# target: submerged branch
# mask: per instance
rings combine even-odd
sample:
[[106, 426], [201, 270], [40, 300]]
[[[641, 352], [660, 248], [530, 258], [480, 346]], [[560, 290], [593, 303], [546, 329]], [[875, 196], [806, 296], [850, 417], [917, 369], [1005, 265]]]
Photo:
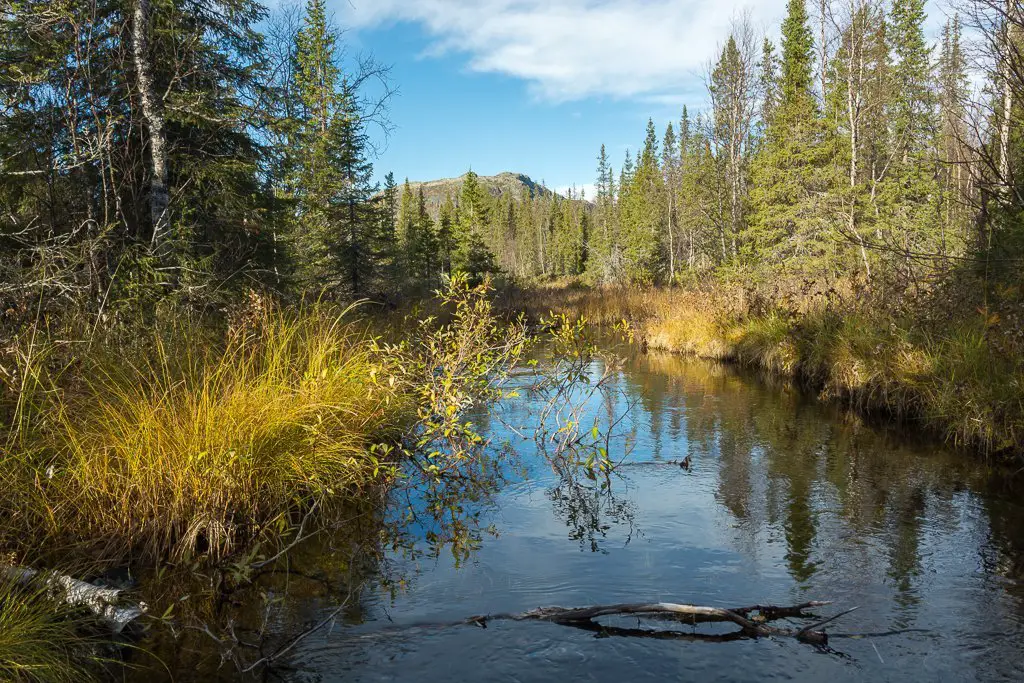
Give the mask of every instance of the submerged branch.
[[[831, 604], [827, 602], [812, 601], [792, 606], [759, 605], [729, 609], [706, 606], [669, 603], [626, 603], [575, 608], [543, 607], [521, 613], [506, 613], [471, 617], [459, 623], [486, 627], [489, 621], [502, 620], [522, 621], [527, 620], [546, 621], [563, 625], [605, 632], [610, 630], [594, 621], [598, 617], [628, 615], [669, 619], [692, 625], [700, 623], [731, 622], [740, 627], [739, 631], [728, 636], [714, 636], [711, 640], [731, 640], [741, 637], [758, 637], [773, 636], [792, 637], [804, 642], [820, 645], [827, 645], [828, 635], [817, 628], [854, 610], [848, 610], [828, 619], [798, 630], [773, 627], [768, 622], [785, 618], [810, 618], [805, 610]], [[664, 633], [637, 629], [613, 629], [615, 635], [643, 635]], [[656, 636], [671, 638], [673, 633]]]

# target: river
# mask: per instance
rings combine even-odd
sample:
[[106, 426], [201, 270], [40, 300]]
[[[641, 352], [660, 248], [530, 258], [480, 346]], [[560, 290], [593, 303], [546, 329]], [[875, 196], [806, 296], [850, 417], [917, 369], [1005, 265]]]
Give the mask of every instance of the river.
[[[529, 391], [503, 405], [498, 415], [480, 416], [482, 429], [496, 442], [512, 442], [520, 456], [491, 496], [464, 503], [461, 520], [471, 519], [479, 537], [452, 550], [443, 530], [412, 522], [405, 543], [395, 545], [337, 619], [293, 645], [275, 675], [279, 681], [386, 681], [885, 680], [1024, 680], [1024, 505], [1005, 474], [907, 429], [875, 424], [783, 385], [774, 385], [722, 365], [656, 354], [630, 356], [583, 412], [583, 416], [625, 416], [610, 443], [609, 457], [625, 462], [608, 481], [559, 478], [521, 431], [539, 406]], [[859, 609], [829, 625], [830, 645], [823, 649], [788, 638], [702, 639], [736, 630], [722, 625], [688, 626], [634, 618], [606, 618], [607, 631], [597, 632], [537, 621], [491, 621], [487, 628], [455, 624], [472, 615], [527, 611], [537, 607], [661, 601], [727, 607], [755, 604], [793, 604], [824, 599], [834, 604], [814, 610], [823, 618], [854, 606]], [[338, 600], [296, 591], [278, 622], [281, 635], [331, 616]], [[183, 673], [194, 665], [171, 659], [167, 665]], [[669, 630], [683, 634], [671, 639], [644, 636]], [[690, 470], [674, 464], [688, 455]]]

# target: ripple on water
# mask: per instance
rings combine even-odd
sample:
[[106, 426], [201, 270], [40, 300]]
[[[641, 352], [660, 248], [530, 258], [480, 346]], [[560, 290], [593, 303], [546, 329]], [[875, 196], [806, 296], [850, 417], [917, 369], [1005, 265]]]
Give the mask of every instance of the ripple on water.
[[[1024, 680], [1024, 592], [1018, 583], [1024, 563], [1024, 515], [1018, 495], [991, 484], [991, 474], [959, 455], [896, 432], [873, 428], [790, 392], [775, 390], [725, 368], [653, 355], [631, 360], [616, 381], [625, 393], [612, 408], [635, 402], [633, 461], [694, 457], [692, 472], [662, 465], [627, 468], [610, 493], [562, 486], [540, 462], [527, 463], [535, 478], [508, 483], [485, 518], [499, 527], [465, 563], [446, 558], [419, 562], [408, 589], [393, 600], [364, 596], [367, 623], [304, 640], [293, 660], [301, 675], [324, 681], [665, 681], [847, 681]], [[522, 611], [539, 606], [666, 600], [728, 606], [762, 602], [793, 603], [811, 599], [835, 600], [821, 615], [858, 605], [860, 609], [828, 627], [835, 634], [863, 634], [858, 638], [834, 638], [827, 653], [788, 639], [712, 643], [601, 635], [578, 629], [537, 622], [493, 622], [489, 628], [424, 626], [423, 622], [455, 621], [470, 615]], [[607, 414], [608, 404], [597, 402], [588, 418]], [[635, 629], [637, 621], [619, 620], [615, 624]]]

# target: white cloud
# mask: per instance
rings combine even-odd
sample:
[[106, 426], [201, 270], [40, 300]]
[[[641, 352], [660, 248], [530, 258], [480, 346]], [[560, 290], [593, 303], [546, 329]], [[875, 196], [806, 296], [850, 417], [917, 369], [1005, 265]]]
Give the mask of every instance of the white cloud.
[[725, 38], [731, 19], [747, 9], [756, 27], [774, 28], [784, 13], [785, 0], [337, 0], [338, 19], [356, 29], [375, 27], [395, 22], [412, 22], [423, 26], [433, 40], [430, 53], [456, 52], [466, 54], [470, 70], [502, 74], [526, 80], [536, 96], [553, 101], [569, 101], [595, 96], [620, 97], [664, 97], [693, 86], [694, 80]]

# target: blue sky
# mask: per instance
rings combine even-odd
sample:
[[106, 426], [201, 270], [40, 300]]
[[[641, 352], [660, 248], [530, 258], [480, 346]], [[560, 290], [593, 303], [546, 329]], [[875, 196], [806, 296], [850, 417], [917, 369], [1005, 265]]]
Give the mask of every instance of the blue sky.
[[[400, 179], [420, 180], [456, 176], [471, 168], [485, 176], [507, 170], [524, 173], [555, 188], [592, 185], [599, 146], [606, 143], [615, 168], [619, 167], [627, 147], [634, 149], [642, 141], [647, 118], [653, 117], [661, 133], [668, 121], [678, 120], [683, 103], [697, 110], [705, 105], [703, 73], [729, 31], [730, 21], [746, 11], [755, 27], [775, 38], [787, 0], [327, 0], [337, 23], [347, 30], [345, 39], [350, 53], [372, 53], [378, 61], [392, 66], [392, 81], [400, 91], [391, 103], [390, 118], [395, 128], [376, 163], [379, 178], [390, 169]], [[944, 22], [944, 13], [930, 2], [931, 29]]]
[[[391, 76], [400, 93], [392, 100], [390, 116], [394, 129], [376, 165], [378, 175], [394, 170], [396, 177], [422, 180], [456, 176], [471, 168], [481, 174], [491, 175], [504, 171], [522, 172], [553, 187], [591, 182], [601, 142], [620, 150], [615, 156], [617, 166], [627, 144], [641, 137], [651, 107], [642, 103], [600, 96], [578, 101], [552, 101], [535, 96], [526, 81], [506, 74], [473, 72], [467, 65], [465, 55], [453, 53], [423, 58], [431, 43], [418, 26], [403, 24], [360, 32], [359, 43], [372, 49], [376, 58], [392, 66]], [[674, 108], [665, 115], [674, 115]]]

